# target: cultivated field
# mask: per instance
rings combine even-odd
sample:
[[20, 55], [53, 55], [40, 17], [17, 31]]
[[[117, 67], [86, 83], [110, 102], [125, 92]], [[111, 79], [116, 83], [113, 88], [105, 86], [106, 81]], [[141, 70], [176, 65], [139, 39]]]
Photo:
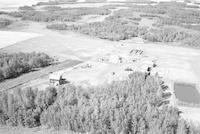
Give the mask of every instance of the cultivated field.
[[42, 36], [41, 34], [31, 33], [21, 32], [5, 31], [0, 31], [0, 43], [1, 41], [0, 45], [0, 49], [4, 48], [5, 47], [9, 46], [18, 42], [19, 42], [33, 38], [37, 37]]

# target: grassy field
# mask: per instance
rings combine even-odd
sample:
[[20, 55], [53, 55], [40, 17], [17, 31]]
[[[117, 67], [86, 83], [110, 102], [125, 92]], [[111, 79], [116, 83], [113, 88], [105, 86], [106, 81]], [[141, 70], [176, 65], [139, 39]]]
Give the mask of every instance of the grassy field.
[[26, 40], [40, 36], [41, 36], [41, 35], [33, 33], [18, 32], [4, 31], [0, 31], [0, 43], [1, 41], [0, 45], [0, 49], [8, 46], [12, 44]]

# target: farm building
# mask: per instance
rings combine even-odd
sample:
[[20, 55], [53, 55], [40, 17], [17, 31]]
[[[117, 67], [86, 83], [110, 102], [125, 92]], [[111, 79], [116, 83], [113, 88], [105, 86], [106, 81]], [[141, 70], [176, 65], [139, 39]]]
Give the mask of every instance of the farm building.
[[62, 75], [55, 73], [53, 73], [49, 75], [49, 79], [51, 87], [52, 86], [58, 86], [63, 84], [68, 83], [63, 77], [62, 79]]

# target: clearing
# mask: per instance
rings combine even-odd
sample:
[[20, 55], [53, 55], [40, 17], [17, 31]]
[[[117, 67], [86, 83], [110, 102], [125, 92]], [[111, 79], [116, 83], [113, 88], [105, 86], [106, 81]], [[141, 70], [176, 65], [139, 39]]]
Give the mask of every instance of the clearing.
[[0, 31], [0, 43], [1, 41], [0, 45], [0, 49], [11, 45], [15, 43], [19, 42], [33, 38], [38, 37], [43, 35], [34, 33], [21, 32], [5, 31]]

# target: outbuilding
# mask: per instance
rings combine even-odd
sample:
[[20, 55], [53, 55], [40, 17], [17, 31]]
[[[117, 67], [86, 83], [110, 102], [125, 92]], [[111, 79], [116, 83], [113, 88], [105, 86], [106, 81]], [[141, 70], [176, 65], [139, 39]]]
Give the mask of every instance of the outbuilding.
[[62, 78], [62, 75], [54, 73], [53, 73], [49, 75], [49, 79], [51, 87], [52, 86], [57, 86], [67, 83], [67, 81], [66, 80]]

